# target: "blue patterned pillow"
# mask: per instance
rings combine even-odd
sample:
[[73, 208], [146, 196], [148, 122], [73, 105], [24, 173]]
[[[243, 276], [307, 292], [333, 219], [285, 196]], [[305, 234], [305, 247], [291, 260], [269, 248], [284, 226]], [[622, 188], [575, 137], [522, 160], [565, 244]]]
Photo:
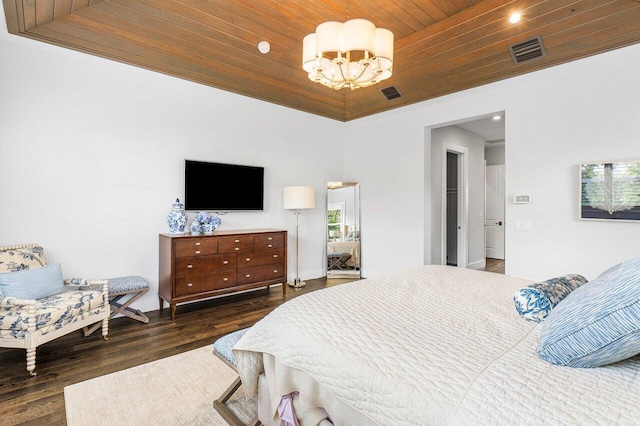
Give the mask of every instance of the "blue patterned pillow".
[[516, 309], [520, 316], [529, 321], [535, 322], [539, 322], [543, 321], [557, 304], [571, 292], [587, 282], [586, 278], [580, 275], [575, 274], [571, 274], [536, 283], [518, 290], [514, 294], [514, 301]]
[[553, 364], [574, 367], [597, 367], [620, 361], [640, 353], [640, 254], [608, 270], [595, 279], [577, 289], [564, 299], [549, 315], [542, 326], [537, 352], [541, 358]]
[[3, 297], [14, 297], [22, 299], [39, 299], [67, 291], [63, 281], [60, 264], [54, 264], [39, 268], [22, 270], [15, 272], [4, 273], [0, 274], [0, 295]]

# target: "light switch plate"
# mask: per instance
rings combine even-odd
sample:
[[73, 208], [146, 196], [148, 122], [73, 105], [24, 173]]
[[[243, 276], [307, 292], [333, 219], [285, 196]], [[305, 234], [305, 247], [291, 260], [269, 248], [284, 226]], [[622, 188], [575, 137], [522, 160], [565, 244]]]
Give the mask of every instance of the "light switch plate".
[[531, 203], [531, 195], [529, 194], [514, 194], [514, 204], [524, 204]]

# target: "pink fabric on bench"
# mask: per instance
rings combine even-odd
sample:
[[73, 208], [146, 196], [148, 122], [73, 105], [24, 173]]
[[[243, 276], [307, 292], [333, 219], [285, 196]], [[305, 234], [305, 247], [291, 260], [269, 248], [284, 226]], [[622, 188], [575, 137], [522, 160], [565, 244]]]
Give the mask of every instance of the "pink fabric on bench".
[[293, 396], [298, 394], [298, 392], [294, 392], [283, 396], [282, 397], [277, 409], [279, 417], [281, 421], [281, 426], [299, 426], [298, 420], [296, 416], [295, 411], [292, 404]]

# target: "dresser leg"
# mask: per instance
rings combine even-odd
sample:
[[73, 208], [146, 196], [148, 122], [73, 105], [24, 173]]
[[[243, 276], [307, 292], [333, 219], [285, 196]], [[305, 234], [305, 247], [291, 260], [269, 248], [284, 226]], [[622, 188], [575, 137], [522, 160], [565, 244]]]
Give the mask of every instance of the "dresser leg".
[[176, 304], [170, 304], [171, 318], [172, 322], [173, 321], [175, 320], [176, 310]]
[[159, 310], [162, 311], [164, 307], [163, 299], [160, 296], [159, 298]]
[[288, 283], [283, 282], [282, 285], [282, 293], [283, 297], [286, 296], [287, 284]]

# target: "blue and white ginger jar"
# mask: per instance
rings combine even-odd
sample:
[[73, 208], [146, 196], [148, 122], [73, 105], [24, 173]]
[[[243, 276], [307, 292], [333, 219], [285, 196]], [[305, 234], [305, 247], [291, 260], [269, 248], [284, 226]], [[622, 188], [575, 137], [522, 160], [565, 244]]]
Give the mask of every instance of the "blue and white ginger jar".
[[184, 205], [177, 198], [175, 203], [172, 204], [172, 208], [168, 215], [168, 219], [169, 230], [171, 234], [184, 234], [185, 228], [187, 222], [188, 216], [184, 209]]
[[197, 235], [203, 232], [203, 228], [201, 223], [197, 220], [194, 219], [191, 224], [190, 228], [191, 234]]
[[213, 225], [214, 229], [213, 227], [214, 230], [218, 228], [221, 224], [222, 223], [221, 220], [217, 214], [215, 216], [211, 216], [209, 223]]

